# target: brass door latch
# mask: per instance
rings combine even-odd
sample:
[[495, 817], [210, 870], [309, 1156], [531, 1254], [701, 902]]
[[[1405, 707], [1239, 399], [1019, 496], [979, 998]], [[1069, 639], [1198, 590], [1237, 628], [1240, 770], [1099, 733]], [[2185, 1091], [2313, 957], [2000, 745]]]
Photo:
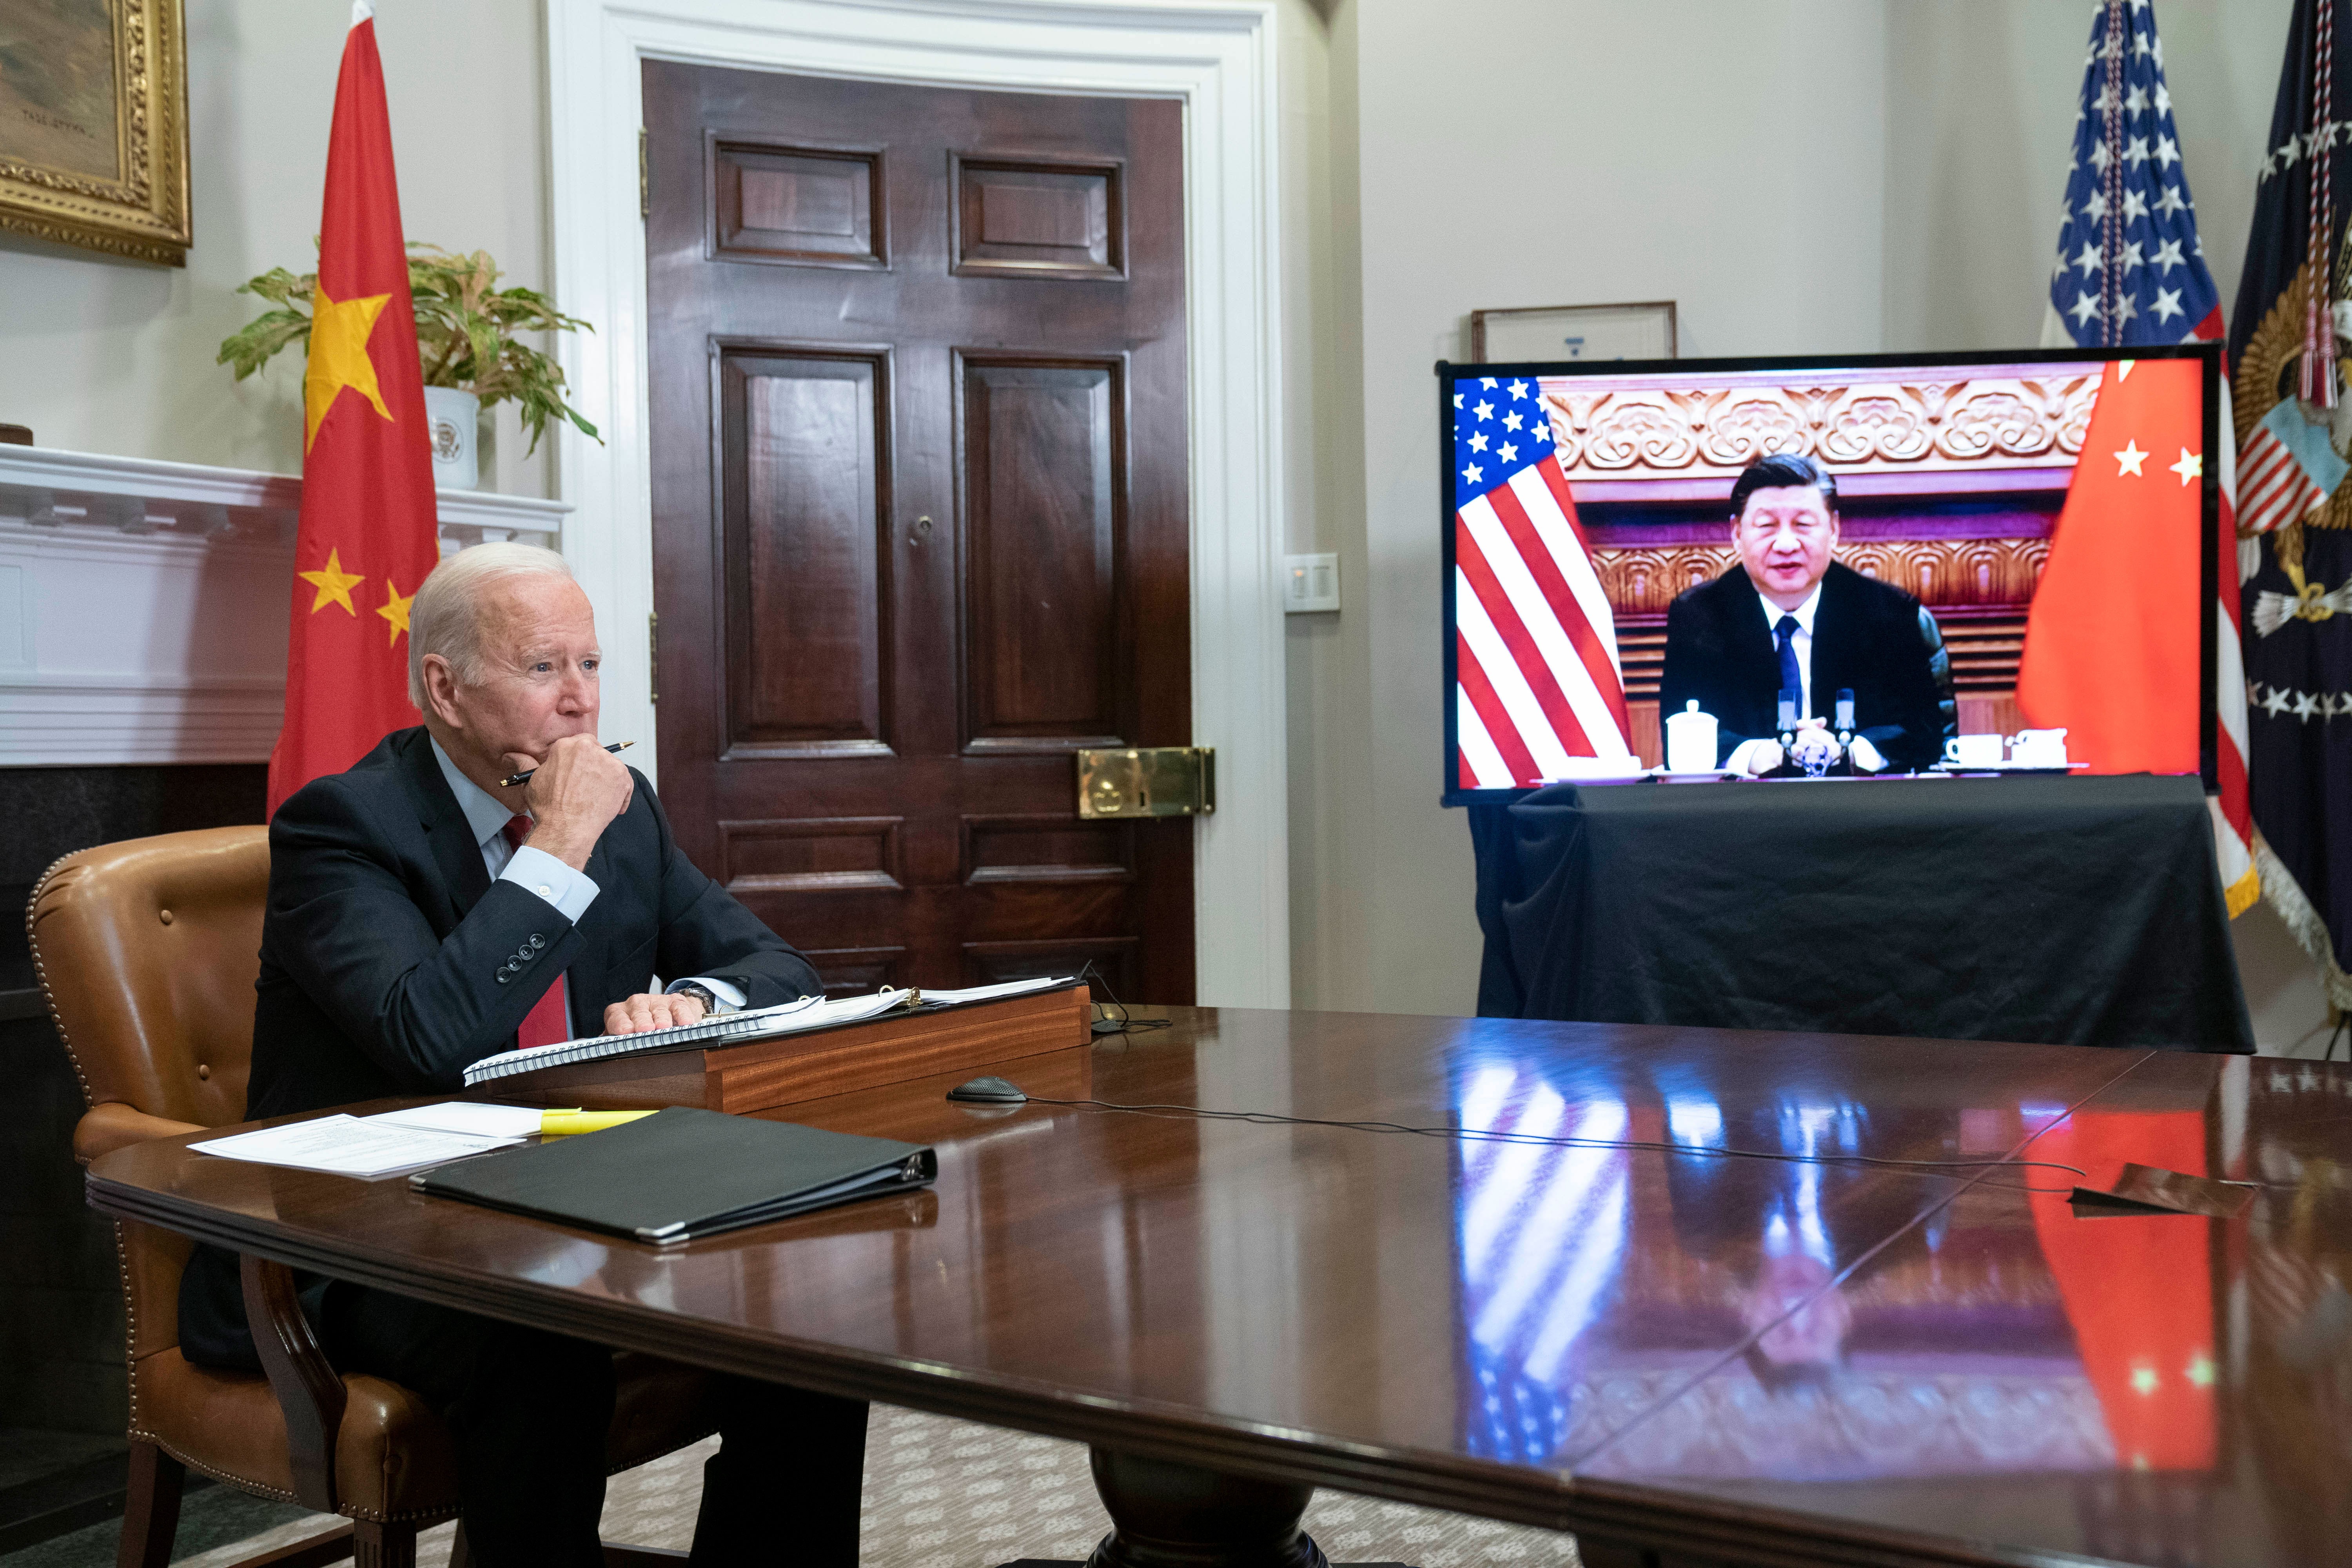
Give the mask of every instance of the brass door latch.
[[1215, 808], [1214, 748], [1171, 747], [1163, 748], [1080, 750], [1076, 752], [1078, 816], [1084, 819], [1179, 816], [1213, 814]]

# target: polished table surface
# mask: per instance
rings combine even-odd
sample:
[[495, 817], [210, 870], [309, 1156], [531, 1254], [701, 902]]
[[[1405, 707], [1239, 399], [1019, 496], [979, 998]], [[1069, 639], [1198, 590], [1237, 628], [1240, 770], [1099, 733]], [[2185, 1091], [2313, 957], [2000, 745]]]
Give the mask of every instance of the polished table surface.
[[[104, 1156], [89, 1174], [93, 1205], [299, 1267], [694, 1362], [1244, 1475], [1323, 1485], [1580, 1532], [1588, 1563], [2314, 1564], [2352, 1560], [2352, 1071], [2305, 1063], [2104, 1049], [1383, 1016], [1173, 1009], [1176, 1027], [1005, 1066], [1032, 1095], [1508, 1133], [1517, 1142], [1034, 1104], [1007, 1111], [945, 1102], [946, 1077], [793, 1107], [792, 1121], [935, 1144], [937, 1188], [662, 1250], [417, 1194], [402, 1180], [366, 1182], [198, 1156], [169, 1139]], [[2074, 1176], [2021, 1160], [2064, 1161], [2108, 1181], [2125, 1160], [2263, 1184], [2238, 1217], [2075, 1218], [2063, 1195]], [[1703, 1149], [2004, 1164], [1908, 1165], [1732, 1158]]]

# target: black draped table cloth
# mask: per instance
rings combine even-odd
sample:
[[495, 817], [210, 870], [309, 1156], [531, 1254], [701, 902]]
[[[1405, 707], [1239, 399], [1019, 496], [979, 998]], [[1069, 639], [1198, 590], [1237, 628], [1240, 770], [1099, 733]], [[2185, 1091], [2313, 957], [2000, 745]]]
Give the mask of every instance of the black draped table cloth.
[[2130, 775], [1550, 786], [1507, 806], [1470, 806], [1485, 951], [1479, 994], [1480, 1016], [2243, 1052], [2255, 1048], [2232, 951], [2206, 802], [2197, 778]]

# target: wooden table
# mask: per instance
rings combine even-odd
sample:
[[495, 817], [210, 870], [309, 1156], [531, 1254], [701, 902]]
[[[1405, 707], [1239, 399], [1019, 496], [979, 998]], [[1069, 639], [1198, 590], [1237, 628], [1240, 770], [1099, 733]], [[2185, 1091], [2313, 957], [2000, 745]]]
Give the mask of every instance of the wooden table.
[[[1305, 1013], [1177, 1010], [1177, 1027], [1008, 1067], [1031, 1094], [1666, 1144], [1663, 1151], [1505, 1142], [1033, 1104], [1009, 1112], [946, 1103], [947, 1078], [798, 1106], [796, 1121], [935, 1143], [938, 1187], [662, 1252], [374, 1184], [211, 1159], [167, 1140], [108, 1155], [89, 1174], [92, 1205], [309, 1269], [709, 1366], [1088, 1442], [1118, 1535], [1100, 1562], [1163, 1564], [1171, 1536], [1209, 1549], [1191, 1563], [1318, 1563], [1295, 1522], [1315, 1485], [1577, 1531], [1588, 1564], [2042, 1564], [2094, 1559], [2199, 1568], [2341, 1564], [2352, 1550], [2352, 1071], [2305, 1063], [2047, 1047]], [[2237, 1219], [2073, 1217], [2063, 1171], [1754, 1161], [1672, 1151], [1726, 1147], [1911, 1161], [2063, 1159], [2108, 1179], [2123, 1159], [2266, 1183]]]

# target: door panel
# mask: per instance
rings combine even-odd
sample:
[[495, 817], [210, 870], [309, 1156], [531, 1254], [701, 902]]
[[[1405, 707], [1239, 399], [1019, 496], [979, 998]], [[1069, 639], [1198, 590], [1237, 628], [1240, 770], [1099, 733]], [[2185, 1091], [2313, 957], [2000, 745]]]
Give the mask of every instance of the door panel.
[[1097, 163], [960, 156], [954, 160], [957, 227], [954, 242], [954, 270], [964, 276], [1113, 278], [1125, 276], [1122, 169], [1116, 162]]
[[972, 750], [1052, 750], [1118, 745], [1114, 626], [1120, 484], [1116, 417], [1120, 403], [1117, 362], [1072, 365], [961, 355], [965, 467], [964, 553], [969, 563], [966, 667]]
[[1193, 994], [1192, 823], [1090, 823], [1076, 816], [1075, 747], [1191, 743], [1181, 110], [1177, 102], [926, 89], [646, 61], [649, 363], [662, 793], [682, 848], [815, 962], [835, 992], [1069, 973], [1090, 960], [1129, 1000], [1182, 1002]]
[[728, 631], [729, 754], [885, 751], [887, 628], [880, 459], [888, 444], [879, 426], [884, 356], [842, 356], [725, 346], [719, 353]]
[[824, 150], [713, 139], [711, 142], [711, 256], [730, 261], [879, 268], [888, 265], [881, 217], [885, 213], [880, 150]]

